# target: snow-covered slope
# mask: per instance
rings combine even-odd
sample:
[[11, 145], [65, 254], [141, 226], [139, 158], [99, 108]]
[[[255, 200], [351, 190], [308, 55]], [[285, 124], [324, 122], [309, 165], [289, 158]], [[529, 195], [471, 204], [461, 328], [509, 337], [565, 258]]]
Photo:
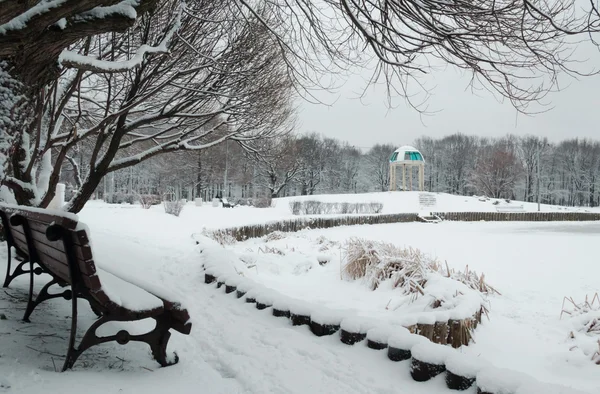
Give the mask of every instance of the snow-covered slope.
[[[415, 383], [410, 379], [407, 363], [391, 363], [383, 352], [343, 345], [334, 337], [318, 338], [310, 335], [306, 327], [294, 328], [286, 320], [272, 317], [269, 310], [261, 311], [204, 285], [196, 246], [191, 234], [201, 232], [203, 227], [214, 228], [292, 217], [286, 203], [271, 209], [238, 208], [232, 209], [186, 206], [180, 218], [166, 215], [160, 206], [145, 211], [138, 206], [114, 206], [92, 201], [80, 214], [81, 220], [89, 226], [98, 263], [168, 289], [190, 309], [194, 326], [191, 336], [173, 334], [170, 349], [179, 352], [180, 365], [164, 369], [157, 368], [145, 345], [130, 344], [123, 347], [108, 343], [89, 352], [73, 370], [63, 374], [53, 372], [66, 348], [71, 305], [63, 300], [51, 300], [34, 313], [31, 324], [20, 323], [28, 283], [21, 277], [5, 292], [0, 290], [0, 314], [6, 314], [7, 320], [0, 320], [0, 392], [21, 393], [58, 392], [68, 394], [84, 391], [90, 393], [162, 393], [166, 391], [212, 393], [448, 393], [441, 376], [427, 383]], [[348, 234], [392, 241], [399, 245], [416, 246], [443, 259], [458, 268], [465, 264], [486, 272], [488, 281], [497, 286], [504, 295], [491, 303], [491, 322], [479, 327], [476, 344], [468, 351], [497, 353], [494, 362], [504, 362], [544, 380], [575, 386], [591, 394], [600, 391], [595, 365], [586, 364], [576, 351], [566, 360], [565, 355], [569, 345], [563, 325], [554, 325], [560, 312], [558, 303], [564, 294], [580, 297], [597, 289], [597, 264], [593, 258], [594, 236], [599, 232], [593, 224], [567, 224], [489, 223], [444, 223], [437, 226], [414, 224], [351, 227], [310, 232], [309, 238], [325, 234], [332, 240], [346, 239]], [[94, 318], [83, 302], [82, 328]], [[0, 274], [5, 270], [5, 249], [0, 249]]]
[[[276, 211], [289, 213], [289, 202], [300, 200], [314, 200], [326, 202], [348, 202], [352, 203], [381, 202], [384, 206], [382, 213], [395, 213], [404, 212], [415, 213], [423, 210], [418, 201], [420, 192], [379, 192], [375, 193], [318, 195], [312, 196], [295, 196], [275, 199], [274, 202]], [[435, 205], [425, 209], [430, 211], [443, 212], [495, 212], [498, 206], [509, 208], [522, 206], [524, 211], [529, 212], [537, 211], [537, 203], [530, 203], [519, 201], [512, 201], [508, 203], [502, 199], [491, 199], [474, 196], [460, 196], [443, 193], [427, 193], [435, 196]], [[583, 208], [570, 208], [541, 204], [541, 212], [562, 211], [583, 211]]]
[[[192, 203], [187, 203], [180, 217], [170, 219], [170, 223], [187, 230], [188, 234], [201, 232], [203, 228], [213, 229], [265, 223], [270, 221], [287, 220], [300, 217], [292, 214], [290, 208], [290, 202], [298, 200], [315, 200], [327, 202], [380, 202], [384, 204], [382, 213], [416, 213], [422, 211], [419, 201], [419, 192], [382, 192], [378, 193], [350, 194], [287, 197], [273, 200], [273, 206], [269, 208], [257, 208], [242, 206], [229, 209], [212, 207], [209, 203], [202, 206], [196, 206]], [[139, 206], [126, 204], [120, 205], [107, 204], [102, 201], [89, 201], [82, 213], [84, 219], [90, 211], [98, 212], [96, 220], [108, 226], [111, 221], [125, 213], [127, 218], [139, 224], [138, 228], [132, 227], [123, 230], [141, 235], [155, 232], [157, 220], [164, 220], [164, 208], [160, 205], [154, 206], [149, 210], [141, 210]], [[432, 207], [427, 207], [426, 211], [447, 212], [495, 212], [497, 207], [492, 200], [481, 199], [477, 197], [457, 196], [439, 192], [436, 196], [436, 204]], [[508, 204], [503, 200], [499, 200], [499, 206], [523, 206], [524, 211], [531, 212], [537, 211], [537, 204], [514, 201]], [[541, 210], [545, 212], [554, 211], [594, 211], [593, 209], [560, 207], [556, 206], [541, 205]]]

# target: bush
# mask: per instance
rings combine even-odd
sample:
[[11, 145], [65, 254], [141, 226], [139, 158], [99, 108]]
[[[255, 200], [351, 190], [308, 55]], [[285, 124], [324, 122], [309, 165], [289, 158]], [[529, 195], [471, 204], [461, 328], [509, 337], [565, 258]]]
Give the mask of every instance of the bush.
[[237, 240], [225, 230], [209, 230], [205, 229], [204, 229], [201, 234], [215, 241], [224, 246], [227, 245], [231, 245], [236, 244]]
[[252, 201], [254, 207], [259, 208], [267, 208], [271, 207], [272, 203], [272, 198], [270, 197], [258, 197]]
[[166, 213], [169, 214], [173, 215], [178, 217], [183, 209], [184, 205], [185, 205], [183, 201], [182, 200], [179, 200], [175, 201], [164, 201], [164, 208]]
[[119, 192], [115, 192], [117, 193], [107, 193], [104, 199], [105, 202], [111, 204], [120, 204], [124, 203], [133, 204], [136, 200], [136, 195]]
[[309, 215], [332, 214], [377, 214], [382, 212], [383, 208], [383, 204], [379, 202], [359, 203], [353, 203], [343, 202], [339, 203], [335, 202], [323, 202], [315, 200], [296, 200], [289, 203], [290, 209], [293, 215]]
[[293, 215], [300, 215], [300, 212], [302, 207], [302, 203], [299, 201], [292, 201], [289, 203], [290, 209]]
[[149, 209], [151, 206], [160, 204], [161, 200], [160, 196], [156, 195], [148, 194], [141, 194], [137, 196], [138, 201], [139, 201], [141, 206], [145, 209]]

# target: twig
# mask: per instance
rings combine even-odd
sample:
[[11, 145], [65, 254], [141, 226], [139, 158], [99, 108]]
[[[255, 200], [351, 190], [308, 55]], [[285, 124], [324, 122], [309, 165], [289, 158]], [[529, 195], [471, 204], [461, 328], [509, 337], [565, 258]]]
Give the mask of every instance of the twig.
[[10, 297], [14, 299], [19, 299], [19, 298], [10, 294], [5, 290], [4, 293]]
[[46, 351], [36, 349], [28, 345], [25, 346], [30, 349], [38, 352], [41, 354], [48, 354], [48, 355], [60, 358], [64, 358], [64, 356], [59, 355]]

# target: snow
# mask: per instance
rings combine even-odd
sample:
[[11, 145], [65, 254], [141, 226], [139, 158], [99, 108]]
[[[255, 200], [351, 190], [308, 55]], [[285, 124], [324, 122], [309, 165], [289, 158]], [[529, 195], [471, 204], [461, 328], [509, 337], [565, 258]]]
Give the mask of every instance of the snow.
[[514, 370], [494, 368], [484, 368], [477, 374], [476, 379], [477, 386], [482, 390], [496, 394], [513, 394], [521, 386], [525, 384], [532, 379], [528, 376]]
[[78, 15], [75, 19], [78, 20], [97, 19], [101, 19], [112, 16], [116, 14], [127, 17], [128, 18], [134, 20], [137, 18], [137, 13], [134, 7], [139, 6], [140, 0], [124, 0], [112, 6], [99, 6], [94, 8], [89, 11], [84, 12]]
[[66, 18], [60, 18], [56, 23], [56, 25], [59, 29], [64, 30], [67, 26], [67, 22]]
[[387, 344], [390, 337], [393, 334], [394, 330], [392, 327], [378, 326], [367, 331], [367, 339], [378, 343]]
[[37, 16], [45, 13], [49, 11], [54, 8], [62, 6], [67, 0], [55, 0], [51, 1], [42, 1], [37, 4], [26, 9], [26, 11], [21, 13], [9, 21], [1, 25], [0, 26], [0, 35], [4, 35], [11, 31], [20, 30], [26, 28], [28, 22], [33, 18]]
[[311, 314], [311, 304], [302, 301], [296, 300], [295, 300], [289, 303], [289, 310], [291, 314], [302, 316], [310, 316]]
[[[350, 236], [364, 237], [417, 247], [456, 268], [465, 266], [486, 274], [486, 279], [503, 294], [490, 297], [490, 314], [474, 332], [475, 342], [456, 351], [490, 365], [478, 373], [478, 380], [489, 385], [506, 386], [505, 377], [519, 371], [526, 373], [528, 382], [511, 385], [522, 394], [529, 387], [544, 387], [545, 392], [553, 392], [557, 383], [590, 394], [600, 392], [598, 369], [581, 350], [571, 350], [568, 335], [576, 321], [558, 319], [564, 295], [579, 299], [598, 290], [599, 267], [595, 259], [595, 241], [600, 231], [600, 223], [469, 223], [447, 222], [436, 224], [411, 223], [312, 230], [289, 235], [276, 245], [287, 254], [276, 261], [270, 253], [244, 252], [255, 259], [256, 266], [249, 268], [236, 252], [265, 244], [264, 240], [250, 241], [226, 248], [200, 234], [204, 228], [213, 229], [292, 217], [287, 204], [270, 209], [241, 208], [227, 209], [188, 205], [179, 218], [165, 214], [161, 206], [146, 211], [137, 206], [110, 205], [92, 200], [78, 216], [90, 227], [96, 263], [101, 269], [168, 296], [188, 307], [194, 325], [190, 336], [173, 333], [168, 350], [177, 352], [181, 361], [177, 366], [162, 369], [149, 357], [147, 346], [107, 344], [86, 352], [73, 371], [63, 374], [54, 373], [53, 357], [39, 351], [64, 354], [71, 304], [61, 299], [51, 300], [33, 314], [31, 325], [19, 322], [23, 310], [14, 309], [19, 300], [26, 298], [27, 278], [21, 277], [0, 295], [0, 310], [8, 319], [0, 321], [0, 384], [17, 393], [57, 392], [72, 394], [84, 390], [90, 393], [127, 392], [161, 393], [168, 390], [220, 393], [383, 393], [440, 394], [448, 392], [442, 378], [416, 384], [409, 376], [410, 362], [391, 363], [385, 355], [362, 346], [345, 346], [337, 336], [316, 337], [305, 327], [293, 327], [287, 319], [278, 319], [204, 283], [204, 267], [232, 280], [237, 274], [242, 281], [237, 288], [262, 286], [278, 293], [276, 300], [310, 316], [321, 307], [347, 312], [380, 326], [390, 324], [415, 324], [421, 317], [422, 309], [405, 316], [389, 316], [391, 288], [365, 292], [359, 283], [347, 283], [341, 287], [331, 287], [332, 278], [339, 277], [339, 245]], [[453, 209], [462, 204], [493, 209], [491, 204], [467, 197], [438, 196], [437, 203]], [[396, 326], [387, 342], [401, 348], [402, 341], [427, 341]], [[80, 306], [81, 326], [83, 330], [96, 319], [84, 301]], [[383, 208], [410, 210], [410, 193], [397, 199], [408, 203], [405, 208], [398, 201]], [[327, 266], [320, 267], [313, 256], [323, 252], [333, 257]], [[5, 271], [6, 246], [0, 246], [0, 273]], [[450, 315], [451, 309], [433, 312], [436, 320]], [[456, 363], [459, 369], [467, 366], [448, 357], [447, 363]], [[334, 202], [339, 196], [324, 196]], [[36, 278], [38, 292], [42, 283]]]
[[358, 316], [349, 316], [342, 319], [340, 326], [342, 330], [352, 333], [366, 334], [369, 329], [373, 328], [376, 323], [369, 319], [364, 317]]
[[144, 290], [115, 276], [108, 272], [98, 268], [96, 274], [99, 277], [103, 291], [114, 303], [122, 307], [135, 311], [149, 311], [154, 309], [163, 307], [163, 301]]
[[280, 311], [289, 311], [290, 309], [290, 305], [295, 302], [294, 301], [294, 300], [290, 298], [283, 295], [278, 295], [274, 301], [273, 302], [273, 308], [276, 309]]
[[337, 311], [322, 307], [315, 310], [311, 313], [311, 320], [319, 324], [324, 325], [339, 325], [343, 319], [343, 314]]
[[279, 295], [273, 291], [269, 289], [261, 289], [257, 294], [255, 298], [257, 302], [268, 305], [272, 305]]
[[388, 340], [388, 345], [394, 348], [404, 350], [410, 350], [416, 345], [423, 342], [428, 342], [428, 339], [420, 335], [412, 334], [406, 329], [397, 329], [394, 333]]
[[11, 204], [0, 202], [0, 206], [8, 210], [18, 210], [25, 209], [32, 212], [60, 216], [70, 220], [77, 221], [79, 220], [78, 215], [61, 210], [51, 209], [46, 209], [30, 207], [23, 207], [15, 204]]
[[475, 378], [478, 372], [490, 364], [473, 355], [469, 355], [459, 352], [455, 352], [446, 358], [445, 363], [446, 369], [451, 372], [457, 375], [468, 378]]
[[552, 385], [535, 381], [528, 381], [517, 388], [514, 394], [534, 394], [538, 393], [549, 394], [583, 394], [583, 392], [572, 388], [560, 385]]
[[[59, 57], [59, 63], [69, 67], [82, 68], [95, 71], [104, 72], [120, 72], [130, 70], [140, 66], [148, 54], [167, 54], [169, 51], [168, 47], [174, 35], [181, 26], [181, 16], [185, 6], [182, 1], [172, 25], [165, 35], [161, 42], [154, 46], [145, 44], [140, 46], [132, 57], [127, 60], [108, 61], [97, 59], [93, 57], [79, 54], [65, 49]], [[85, 20], [88, 19], [102, 19], [117, 14], [134, 20], [138, 17], [135, 7], [139, 6], [139, 0], [124, 0], [119, 3], [114, 5], [102, 7], [96, 7], [89, 11], [79, 14], [75, 19]], [[114, 166], [118, 165], [118, 160], [110, 164]], [[132, 158], [122, 159], [129, 160]]]
[[426, 342], [421, 342], [414, 345], [411, 349], [411, 353], [412, 357], [420, 361], [431, 364], [438, 365], [445, 365], [446, 361], [456, 350], [450, 347], [443, 345], [435, 344], [428, 341]]

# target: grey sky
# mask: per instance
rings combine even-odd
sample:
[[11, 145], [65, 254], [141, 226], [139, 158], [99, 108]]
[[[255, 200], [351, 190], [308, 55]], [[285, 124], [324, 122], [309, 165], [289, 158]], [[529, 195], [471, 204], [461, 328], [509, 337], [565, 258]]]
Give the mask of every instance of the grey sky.
[[[434, 73], [427, 77], [432, 86], [436, 85], [428, 102], [430, 109], [441, 111], [430, 116], [420, 117], [419, 113], [402, 103], [389, 111], [385, 103], [386, 97], [384, 89], [379, 87], [369, 88], [366, 98], [361, 101], [355, 98], [364, 84], [363, 77], [356, 75], [348, 80], [337, 95], [323, 94], [322, 99], [331, 102], [337, 97], [337, 101], [330, 107], [301, 102], [299, 117], [299, 129], [301, 133], [314, 132], [344, 140], [358, 147], [369, 147], [377, 143], [391, 142], [398, 146], [411, 143], [420, 136], [440, 137], [457, 132], [482, 136], [500, 136], [510, 133], [518, 135], [533, 134], [547, 137], [552, 141], [578, 137], [586, 137], [600, 140], [600, 76], [585, 77], [579, 80], [569, 79], [570, 85], [560, 92], [552, 93], [548, 98], [554, 108], [550, 112], [531, 116], [518, 114], [509, 103], [499, 103], [488, 91], [480, 91], [477, 97], [467, 90], [468, 78], [460, 76], [456, 71], [448, 70]], [[600, 66], [596, 52], [587, 64]]]

